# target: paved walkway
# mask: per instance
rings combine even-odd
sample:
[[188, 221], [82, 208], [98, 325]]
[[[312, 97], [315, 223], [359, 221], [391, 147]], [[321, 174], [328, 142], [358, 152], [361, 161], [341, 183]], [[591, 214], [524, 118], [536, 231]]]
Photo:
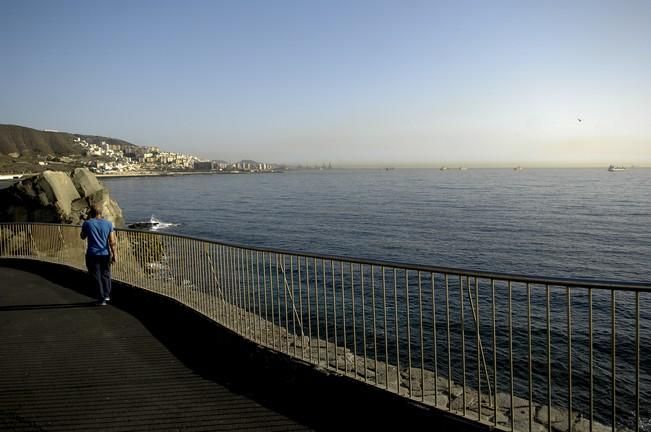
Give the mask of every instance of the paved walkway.
[[146, 323], [116, 306], [99, 307], [92, 305], [92, 298], [28, 272], [0, 266], [0, 430], [27, 430], [78, 431], [103, 430], [307, 430], [291, 412], [278, 413], [261, 397], [246, 391], [240, 393], [228, 378], [220, 379], [205, 376], [179, 359], [166, 343], [152, 333]]

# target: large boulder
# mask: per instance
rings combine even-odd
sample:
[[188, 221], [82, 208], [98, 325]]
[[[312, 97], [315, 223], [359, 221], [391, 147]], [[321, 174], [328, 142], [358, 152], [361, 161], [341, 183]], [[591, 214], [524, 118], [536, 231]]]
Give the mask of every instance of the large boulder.
[[108, 189], [100, 183], [93, 173], [85, 168], [77, 168], [71, 173], [48, 171], [24, 179], [5, 189], [0, 190], [0, 222], [44, 222], [74, 224], [79, 224], [87, 217], [91, 205], [98, 204], [103, 207], [103, 217], [118, 227], [124, 227], [122, 211], [115, 200], [111, 199]]
[[39, 176], [37, 185], [45, 195], [48, 203], [52, 203], [59, 211], [57, 212], [64, 215], [71, 215], [72, 202], [81, 198], [71, 178], [65, 172], [45, 171]]
[[88, 196], [93, 194], [98, 191], [104, 188], [97, 178], [92, 172], [85, 168], [77, 168], [72, 172], [71, 177], [80, 195], [84, 196]]

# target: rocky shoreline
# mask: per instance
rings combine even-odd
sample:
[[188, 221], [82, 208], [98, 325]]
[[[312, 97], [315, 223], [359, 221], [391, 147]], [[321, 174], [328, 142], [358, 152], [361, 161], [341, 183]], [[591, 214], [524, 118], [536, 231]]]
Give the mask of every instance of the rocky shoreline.
[[0, 221], [9, 222], [42, 222], [80, 225], [87, 217], [91, 205], [101, 205], [104, 210], [104, 217], [112, 222], [118, 227], [122, 227], [124, 223], [121, 209], [111, 197], [107, 188], [99, 182], [95, 175], [85, 168], [77, 168], [73, 171], [68, 173], [60, 171], [45, 171], [41, 174], [24, 177], [7, 188], [0, 190]]
[[[342, 374], [425, 404], [492, 425], [507, 430], [523, 431], [542, 432], [550, 430], [557, 432], [567, 432], [571, 429], [577, 432], [600, 432], [613, 431], [611, 427], [590, 419], [578, 411], [572, 411], [571, 416], [567, 409], [537, 403], [505, 392], [499, 392], [495, 395], [482, 392], [468, 386], [464, 387], [445, 376], [435, 375], [433, 371], [416, 367], [400, 367], [355, 353], [349, 349], [315, 337], [295, 335], [284, 328], [237, 306], [225, 303], [234, 326], [233, 330], [264, 346], [284, 352], [295, 358], [314, 364], [325, 372]], [[627, 432], [631, 429], [619, 426], [614, 430]], [[214, 310], [215, 316], [219, 316], [219, 310]]]

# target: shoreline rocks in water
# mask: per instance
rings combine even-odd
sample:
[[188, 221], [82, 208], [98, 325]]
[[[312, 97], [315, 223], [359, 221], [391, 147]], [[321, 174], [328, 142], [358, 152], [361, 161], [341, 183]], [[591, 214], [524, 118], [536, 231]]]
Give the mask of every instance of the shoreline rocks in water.
[[108, 189], [100, 183], [94, 174], [85, 168], [77, 168], [69, 173], [57, 171], [45, 171], [40, 174], [24, 178], [5, 189], [0, 190], [0, 222], [38, 222], [72, 224], [79, 224], [88, 217], [88, 213], [91, 205], [100, 204], [103, 208], [103, 217], [111, 222], [117, 227], [124, 227], [124, 221], [122, 211], [115, 200], [111, 199]]

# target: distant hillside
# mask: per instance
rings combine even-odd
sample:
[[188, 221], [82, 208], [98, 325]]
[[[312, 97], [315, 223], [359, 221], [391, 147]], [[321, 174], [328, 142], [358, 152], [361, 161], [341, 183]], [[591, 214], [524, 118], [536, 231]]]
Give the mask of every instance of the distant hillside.
[[15, 125], [0, 125], [0, 154], [7, 154], [16, 152], [21, 154], [25, 153], [63, 155], [77, 154], [81, 153], [81, 146], [73, 141], [74, 137], [72, 134], [60, 132], [47, 132]]
[[92, 144], [99, 144], [103, 141], [112, 145], [118, 145], [124, 150], [130, 150], [140, 147], [124, 140], [107, 137], [89, 135], [73, 134], [65, 132], [48, 132], [15, 125], [0, 125], [0, 154], [18, 153], [22, 154], [26, 152], [45, 155], [49, 154], [54, 155], [73, 155], [82, 154], [82, 148], [80, 144], [74, 142], [74, 138], [78, 137]]

